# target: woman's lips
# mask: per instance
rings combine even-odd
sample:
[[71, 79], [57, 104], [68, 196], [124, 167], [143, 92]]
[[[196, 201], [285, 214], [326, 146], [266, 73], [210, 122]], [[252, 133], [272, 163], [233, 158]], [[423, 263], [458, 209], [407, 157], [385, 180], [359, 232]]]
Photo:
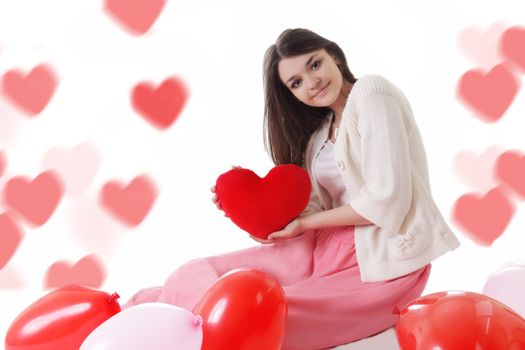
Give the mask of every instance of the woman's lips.
[[324, 92], [328, 86], [329, 86], [331, 82], [330, 82], [324, 87], [315, 95], [314, 96], [313, 98], [315, 98]]

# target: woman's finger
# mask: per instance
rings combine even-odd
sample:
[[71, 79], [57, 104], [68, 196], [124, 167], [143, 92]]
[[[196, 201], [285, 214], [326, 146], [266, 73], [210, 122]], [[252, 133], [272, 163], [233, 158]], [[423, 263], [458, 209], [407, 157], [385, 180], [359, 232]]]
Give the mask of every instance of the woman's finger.
[[266, 244], [269, 243], [274, 243], [272, 242], [258, 238], [258, 237], [251, 235], [250, 236], [250, 237], [260, 243]]

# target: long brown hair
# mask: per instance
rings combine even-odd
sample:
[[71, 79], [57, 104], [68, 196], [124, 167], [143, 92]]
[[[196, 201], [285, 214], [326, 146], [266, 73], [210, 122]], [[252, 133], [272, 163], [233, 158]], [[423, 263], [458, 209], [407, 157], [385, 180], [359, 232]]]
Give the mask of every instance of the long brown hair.
[[328, 116], [330, 111], [330, 107], [311, 107], [298, 100], [279, 78], [278, 65], [281, 59], [304, 54], [324, 48], [327, 53], [338, 58], [340, 62], [339, 66], [343, 79], [353, 84], [357, 81], [349, 69], [344, 53], [337, 44], [307, 29], [297, 28], [284, 30], [277, 39], [265, 52], [263, 67], [263, 79], [265, 99], [264, 120], [264, 141], [265, 149], [272, 159], [275, 165], [291, 163], [302, 167], [304, 162], [304, 155], [309, 138]]

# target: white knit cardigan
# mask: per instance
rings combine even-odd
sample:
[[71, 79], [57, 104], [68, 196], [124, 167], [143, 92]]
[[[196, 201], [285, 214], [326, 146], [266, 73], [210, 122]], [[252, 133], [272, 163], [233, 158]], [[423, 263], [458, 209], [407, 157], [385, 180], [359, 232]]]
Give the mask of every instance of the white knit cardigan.
[[[355, 225], [355, 246], [362, 282], [373, 282], [397, 278], [422, 267], [443, 254], [458, 247], [460, 243], [443, 218], [431, 195], [425, 150], [408, 101], [400, 89], [380, 75], [366, 75], [359, 79], [354, 85], [347, 100], [334, 148], [334, 156], [350, 199], [349, 203], [355, 211], [373, 223], [369, 225]], [[313, 171], [313, 162], [327, 138], [333, 115], [332, 111], [324, 124], [311, 136], [306, 149], [304, 165], [312, 181], [312, 191], [309, 203], [300, 216], [309, 215], [322, 210], [331, 209], [330, 194], [318, 184]]]

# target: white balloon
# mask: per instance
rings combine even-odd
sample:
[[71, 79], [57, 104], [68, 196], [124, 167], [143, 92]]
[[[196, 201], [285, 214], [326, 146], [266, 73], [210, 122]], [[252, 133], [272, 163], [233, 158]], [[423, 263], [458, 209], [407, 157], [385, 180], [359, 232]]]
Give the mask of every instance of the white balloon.
[[98, 326], [84, 341], [79, 350], [142, 350], [146, 349], [159, 350], [201, 350], [203, 334], [202, 329], [202, 319], [199, 315], [195, 315], [185, 309], [173, 305], [162, 303], [142, 303], [128, 308], [116, 314]]
[[525, 318], [525, 263], [521, 262], [520, 263], [508, 264], [504, 265], [494, 272], [489, 275], [483, 289], [483, 294], [493, 298], [501, 302], [515, 311], [522, 317]]

